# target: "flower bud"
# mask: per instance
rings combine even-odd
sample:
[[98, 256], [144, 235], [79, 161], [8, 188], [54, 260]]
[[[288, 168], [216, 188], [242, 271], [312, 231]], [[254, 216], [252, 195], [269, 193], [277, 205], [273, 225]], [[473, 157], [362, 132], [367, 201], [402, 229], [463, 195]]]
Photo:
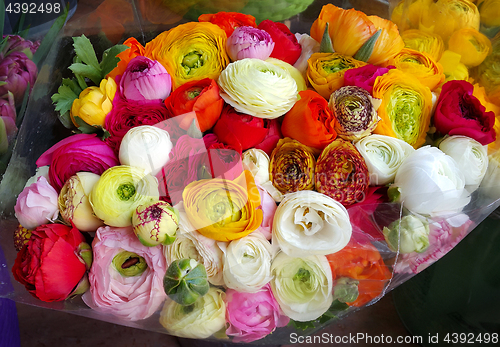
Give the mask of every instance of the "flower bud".
[[162, 201], [158, 201], [156, 202], [151, 202], [138, 206], [132, 216], [132, 222], [133, 230], [142, 244], [146, 246], [153, 247], [161, 244], [168, 245], [174, 242], [178, 228], [179, 220], [179, 212], [166, 202]]
[[26, 88], [29, 82], [30, 88], [32, 88], [37, 78], [37, 66], [22, 52], [13, 52], [0, 61], [0, 95], [4, 95], [8, 93], [8, 91], [12, 92], [14, 96], [15, 104], [18, 105], [22, 102]]
[[407, 215], [402, 218], [393, 222], [388, 227], [384, 227], [383, 232], [386, 241], [391, 250], [395, 251], [399, 250], [401, 254], [416, 252], [423, 252], [429, 245], [429, 240], [428, 236], [430, 231], [427, 223], [412, 215]]
[[163, 281], [165, 293], [174, 301], [182, 305], [187, 306], [191, 305], [200, 297], [204, 296], [209, 291], [209, 285], [206, 270], [202, 264], [193, 259], [181, 259], [173, 262], [168, 268]]
[[335, 283], [333, 288], [333, 292], [334, 300], [336, 299], [341, 302], [345, 303], [349, 303], [353, 302], [358, 298], [359, 294], [358, 285], [359, 281], [346, 277], [340, 277]]

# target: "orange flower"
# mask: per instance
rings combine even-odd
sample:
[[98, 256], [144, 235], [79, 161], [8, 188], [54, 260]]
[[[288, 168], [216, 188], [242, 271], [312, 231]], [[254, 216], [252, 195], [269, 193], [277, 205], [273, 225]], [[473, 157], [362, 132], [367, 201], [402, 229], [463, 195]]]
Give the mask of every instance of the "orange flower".
[[283, 136], [292, 138], [307, 146], [321, 150], [336, 138], [337, 135], [334, 129], [335, 119], [328, 106], [328, 102], [320, 95], [316, 92], [311, 90], [307, 90], [299, 92], [300, 99], [297, 101], [289, 112], [285, 114], [281, 128]]
[[367, 62], [376, 65], [381, 65], [399, 53], [404, 47], [404, 42], [400, 35], [396, 24], [388, 20], [375, 16], [370, 16], [368, 17], [377, 30], [382, 29], [381, 33], [375, 44], [373, 51]]
[[311, 26], [310, 36], [320, 43], [327, 23], [329, 24], [329, 32], [335, 52], [350, 56], [354, 56], [359, 49], [377, 30], [375, 26], [364, 13], [353, 9], [345, 10], [330, 4], [323, 6], [318, 18]]
[[203, 14], [198, 17], [199, 22], [209, 22], [217, 25], [226, 32], [227, 37], [231, 36], [231, 35], [236, 27], [245, 26], [257, 27], [255, 17], [246, 14], [235, 12], [219, 12], [215, 14]]
[[384, 263], [380, 254], [376, 248], [368, 242], [364, 243], [358, 242], [352, 238], [348, 245], [338, 252], [327, 256], [332, 272], [334, 280], [344, 277], [352, 278], [359, 281], [358, 289], [359, 295], [357, 299], [353, 302], [347, 303], [352, 306], [360, 307], [378, 297], [382, 292], [387, 282], [392, 276], [390, 271]]
[[123, 74], [130, 60], [138, 56], [144, 56], [145, 48], [133, 37], [129, 37], [123, 44], [130, 47], [116, 56], [121, 59], [120, 60], [117, 65], [106, 77], [112, 77], [114, 80], [116, 76]]

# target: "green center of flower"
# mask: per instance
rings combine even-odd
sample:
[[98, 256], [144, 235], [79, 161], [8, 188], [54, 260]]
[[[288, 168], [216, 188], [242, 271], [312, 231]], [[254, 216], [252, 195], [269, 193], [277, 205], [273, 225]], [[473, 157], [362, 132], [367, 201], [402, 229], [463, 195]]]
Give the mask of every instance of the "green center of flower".
[[396, 88], [387, 107], [388, 114], [393, 124], [393, 128], [398, 135], [399, 138], [410, 144], [414, 144], [416, 141], [418, 136], [419, 122], [423, 108], [423, 104], [421, 99], [417, 92], [410, 90]]
[[148, 267], [148, 266], [144, 258], [134, 253], [126, 251], [122, 251], [113, 258], [112, 263], [116, 270], [122, 275], [126, 277], [130, 277], [137, 276], [141, 275]]
[[187, 74], [190, 74], [192, 69], [196, 69], [202, 67], [204, 63], [203, 59], [202, 58], [202, 54], [196, 51], [193, 51], [189, 53], [183, 58], [182, 64], [181, 64]]
[[408, 57], [404, 59], [403, 58], [402, 62], [409, 63], [418, 64], [422, 64], [419, 60], [413, 57]]
[[307, 282], [309, 281], [311, 275], [309, 270], [302, 268], [300, 268], [294, 276], [293, 279], [294, 281]]
[[343, 59], [336, 59], [336, 60], [324, 62], [323, 66], [323, 70], [328, 73], [334, 73], [354, 67], [354, 65]]
[[127, 201], [129, 200], [135, 195], [136, 191], [135, 186], [131, 183], [127, 183], [119, 186], [117, 190], [117, 194], [120, 200]]
[[191, 90], [187, 91], [187, 96], [189, 100], [193, 100], [194, 99], [200, 95], [202, 91], [202, 88], [198, 87], [197, 88], [189, 89]]
[[241, 219], [241, 212], [233, 202], [231, 196], [230, 192], [225, 190], [221, 190], [213, 193], [208, 197], [207, 202], [207, 217], [212, 221], [224, 225], [227, 223], [237, 221]]

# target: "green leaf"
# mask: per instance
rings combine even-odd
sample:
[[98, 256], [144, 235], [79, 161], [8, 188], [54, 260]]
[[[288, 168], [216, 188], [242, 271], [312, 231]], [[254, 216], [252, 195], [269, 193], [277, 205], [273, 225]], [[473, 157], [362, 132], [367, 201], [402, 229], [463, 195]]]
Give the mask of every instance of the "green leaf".
[[52, 95], [51, 99], [54, 104], [56, 104], [55, 109], [59, 113], [63, 114], [70, 111], [74, 100], [78, 98], [78, 95], [74, 92], [70, 86], [64, 84], [64, 83], [58, 88], [58, 92]]
[[86, 82], [84, 77], [80, 75], [75, 75], [75, 77], [77, 81], [79, 87], [83, 90], [87, 88], [88, 86]]
[[101, 74], [100, 69], [97, 69], [90, 65], [86, 65], [81, 63], [74, 63], [68, 67], [75, 75], [80, 75], [80, 76], [89, 78], [93, 82], [97, 85], [99, 85], [102, 78], [101, 79]]
[[99, 129], [90, 125], [89, 125], [83, 121], [80, 117], [76, 116], [74, 118], [75, 124], [76, 122], [78, 126], [77, 127], [81, 132], [85, 134], [89, 134], [98, 133], [99, 131]]
[[103, 54], [103, 58], [100, 64], [102, 79], [115, 68], [120, 60], [117, 55], [122, 52], [129, 48], [128, 46], [124, 45], [116, 45], [106, 50]]
[[58, 112], [58, 118], [65, 128], [69, 129], [74, 128], [74, 125], [71, 120], [70, 113], [68, 110], [67, 112], [63, 113]]
[[329, 23], [326, 23], [325, 29], [323, 35], [320, 45], [320, 52], [323, 53], [333, 53], [334, 51], [333, 46], [329, 33]]
[[4, 0], [0, 0], [0, 37], [3, 37], [3, 32], [5, 20], [5, 5]]
[[64, 78], [63, 77], [62, 84], [63, 85], [68, 86], [78, 97], [83, 90], [74, 79]]
[[301, 322], [293, 320], [290, 320], [290, 321], [289, 325], [295, 328], [295, 329], [304, 331], [310, 328], [315, 328], [314, 321]]
[[82, 61], [84, 63], [91, 66], [96, 70], [100, 72], [100, 66], [98, 61], [93, 47], [89, 39], [84, 35], [80, 37], [73, 37], [74, 42], [73, 44], [75, 51], [77, 55]]
[[377, 41], [381, 34], [382, 29], [378, 29], [377, 32], [372, 35], [360, 48], [353, 57], [354, 59], [359, 60], [365, 62], [367, 62], [371, 56], [373, 52], [374, 47]]
[[31, 87], [29, 82], [28, 82], [25, 90], [22, 102], [20, 111], [17, 116], [16, 123], [17, 127], [19, 128], [22, 123], [27, 106], [29, 98], [30, 91]]
[[[19, 34], [22, 30], [23, 25], [24, 27], [24, 22], [26, 15], [23, 11], [22, 13], [15, 25], [12, 29], [12, 34], [17, 35], [15, 34]], [[21, 36], [20, 34], [19, 36]]]
[[45, 58], [48, 54], [55, 40], [66, 21], [69, 6], [65, 6], [64, 12], [56, 19], [47, 33], [44, 37], [39, 46], [37, 50], [33, 56], [33, 61], [37, 66], [40, 69], [39, 65]]

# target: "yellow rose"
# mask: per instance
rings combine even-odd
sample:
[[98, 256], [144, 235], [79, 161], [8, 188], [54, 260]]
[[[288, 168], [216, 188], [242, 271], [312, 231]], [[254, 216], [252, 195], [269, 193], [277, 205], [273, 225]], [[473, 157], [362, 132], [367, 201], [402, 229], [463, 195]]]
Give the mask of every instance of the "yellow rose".
[[71, 119], [75, 126], [78, 126], [75, 117], [79, 118], [89, 125], [94, 126], [104, 126], [105, 117], [112, 110], [112, 104], [117, 88], [117, 86], [113, 78], [109, 77], [109, 78], [101, 80], [100, 87], [92, 86], [85, 89], [80, 93], [79, 98], [74, 100], [72, 106], [70, 113]]
[[223, 69], [229, 64], [230, 60], [226, 52], [226, 42], [227, 38], [224, 30], [213, 24], [208, 22], [192, 22], [183, 24], [164, 32], [145, 45], [145, 56], [158, 61], [166, 68], [172, 78], [173, 87], [174, 89], [187, 82], [193, 80], [205, 78], [217, 79]]
[[258, 208], [261, 202], [259, 193], [252, 174], [246, 170], [233, 181], [218, 178], [195, 181], [186, 186], [183, 192], [184, 207], [187, 215], [194, 228], [204, 236], [219, 241], [229, 241], [241, 238], [249, 234], [261, 225], [263, 218], [263, 212]]

